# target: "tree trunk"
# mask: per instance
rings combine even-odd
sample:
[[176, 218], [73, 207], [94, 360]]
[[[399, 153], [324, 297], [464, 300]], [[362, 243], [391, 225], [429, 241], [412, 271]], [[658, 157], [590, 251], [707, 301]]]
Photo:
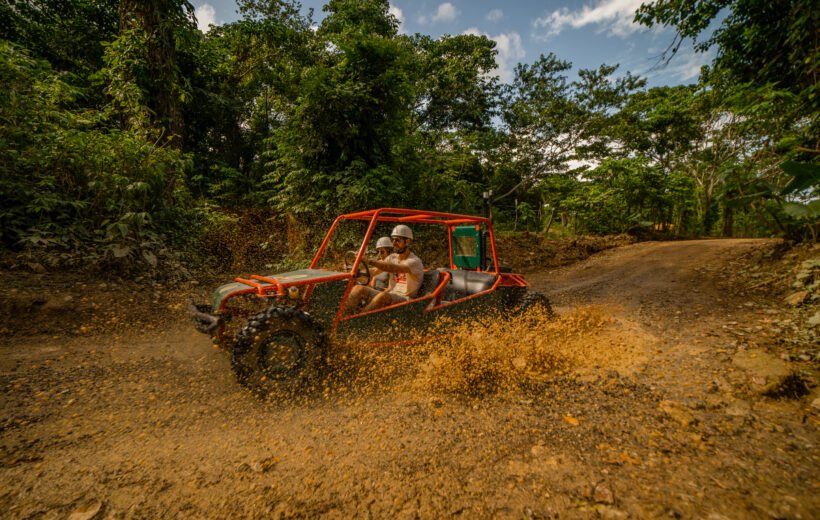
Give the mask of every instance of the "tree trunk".
[[723, 237], [733, 237], [734, 217], [734, 210], [730, 207], [724, 205], [723, 212]]
[[518, 217], [518, 198], [516, 198], [515, 201], [515, 207], [514, 227], [513, 231], [517, 231]]
[[705, 237], [706, 236], [710, 235], [713, 226], [714, 220], [712, 213], [713, 210], [711, 197], [706, 194], [704, 194], [702, 209], [701, 220], [701, 231]]
[[682, 205], [676, 213], [676, 216], [674, 224], [674, 236], [680, 236], [682, 226], [685, 218], [686, 206]]
[[307, 240], [304, 232], [302, 231], [304, 227], [298, 220], [294, 214], [290, 213], [286, 213], [287, 232], [286, 230], [288, 253], [301, 252], [305, 252]]
[[121, 0], [119, 6], [120, 30], [124, 31], [136, 27], [144, 31], [147, 43], [147, 65], [150, 78], [147, 85], [140, 85], [148, 90], [148, 100], [150, 107], [156, 115], [154, 122], [160, 127], [172, 146], [180, 147], [183, 128], [182, 113], [179, 98], [178, 72], [176, 62], [176, 42], [173, 32], [173, 24], [179, 20], [184, 8], [184, 2], [169, 0]]
[[548, 234], [554, 219], [556, 212], [555, 208], [553, 208], [550, 213], [546, 227], [544, 231], [544, 235]]

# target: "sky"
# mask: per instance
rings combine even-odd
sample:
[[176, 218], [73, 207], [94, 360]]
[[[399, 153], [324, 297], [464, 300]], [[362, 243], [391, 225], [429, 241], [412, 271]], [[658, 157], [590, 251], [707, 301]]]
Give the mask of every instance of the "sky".
[[[406, 0], [391, 0], [391, 11], [400, 22], [400, 31], [409, 34], [421, 33], [436, 37], [446, 34], [483, 34], [495, 41], [498, 50], [496, 74], [506, 83], [512, 80], [516, 63], [532, 63], [542, 54], [554, 53], [558, 58], [572, 63], [575, 71], [584, 68], [596, 68], [602, 64], [621, 64], [617, 73], [631, 72], [647, 79], [648, 86], [677, 85], [697, 82], [700, 66], [710, 63], [713, 55], [694, 52], [692, 42], [685, 42], [669, 64], [660, 63], [659, 57], [672, 41], [675, 32], [667, 28], [648, 28], [633, 23], [634, 12], [645, 0], [454, 0], [447, 1]], [[209, 24], [223, 24], [238, 20], [236, 4], [234, 0], [193, 0], [200, 29], [206, 31]], [[319, 21], [325, 16], [321, 8], [326, 2], [322, 0], [302, 0], [303, 13], [314, 8], [314, 20]]]

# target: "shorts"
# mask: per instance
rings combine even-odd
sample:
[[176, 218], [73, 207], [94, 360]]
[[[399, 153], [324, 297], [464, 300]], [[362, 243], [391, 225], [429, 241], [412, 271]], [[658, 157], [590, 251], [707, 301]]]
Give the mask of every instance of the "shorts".
[[391, 304], [394, 304], [409, 301], [409, 297], [397, 294], [397, 293], [390, 292], [387, 294], [390, 294], [392, 300]]
[[[391, 304], [395, 304], [404, 302], [409, 301], [410, 298], [393, 292], [387, 292], [391, 297]], [[377, 294], [384, 292], [373, 288], [366, 285], [368, 292], [368, 301], [372, 300]]]

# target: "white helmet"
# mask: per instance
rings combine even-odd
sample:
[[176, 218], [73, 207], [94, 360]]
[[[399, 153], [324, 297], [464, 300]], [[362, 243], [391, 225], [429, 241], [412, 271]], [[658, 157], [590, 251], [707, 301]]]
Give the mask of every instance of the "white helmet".
[[399, 224], [393, 228], [391, 233], [391, 237], [401, 237], [409, 239], [413, 239], [413, 235], [412, 231], [408, 226], [403, 224]]
[[376, 249], [385, 248], [392, 248], [392, 242], [390, 237], [383, 237], [379, 238], [376, 244]]

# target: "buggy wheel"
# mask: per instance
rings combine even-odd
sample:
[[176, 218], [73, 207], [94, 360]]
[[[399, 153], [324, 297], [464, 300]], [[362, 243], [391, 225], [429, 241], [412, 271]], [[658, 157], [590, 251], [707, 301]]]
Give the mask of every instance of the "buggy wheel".
[[228, 352], [232, 351], [242, 326], [246, 323], [250, 316], [255, 316], [271, 305], [271, 301], [266, 298], [261, 298], [254, 294], [245, 294], [230, 299], [225, 307], [221, 312], [222, 319], [212, 338], [215, 344]]
[[513, 311], [513, 316], [519, 316], [531, 310], [535, 310], [546, 315], [550, 319], [554, 318], [555, 316], [548, 298], [542, 293], [533, 291], [529, 291], [522, 296]]
[[272, 396], [293, 396], [298, 392], [308, 392], [310, 385], [318, 382], [325, 351], [325, 335], [307, 313], [293, 308], [283, 307], [272, 307], [250, 318], [245, 326], [239, 331], [232, 353], [232, 365], [238, 381], [261, 397]]

